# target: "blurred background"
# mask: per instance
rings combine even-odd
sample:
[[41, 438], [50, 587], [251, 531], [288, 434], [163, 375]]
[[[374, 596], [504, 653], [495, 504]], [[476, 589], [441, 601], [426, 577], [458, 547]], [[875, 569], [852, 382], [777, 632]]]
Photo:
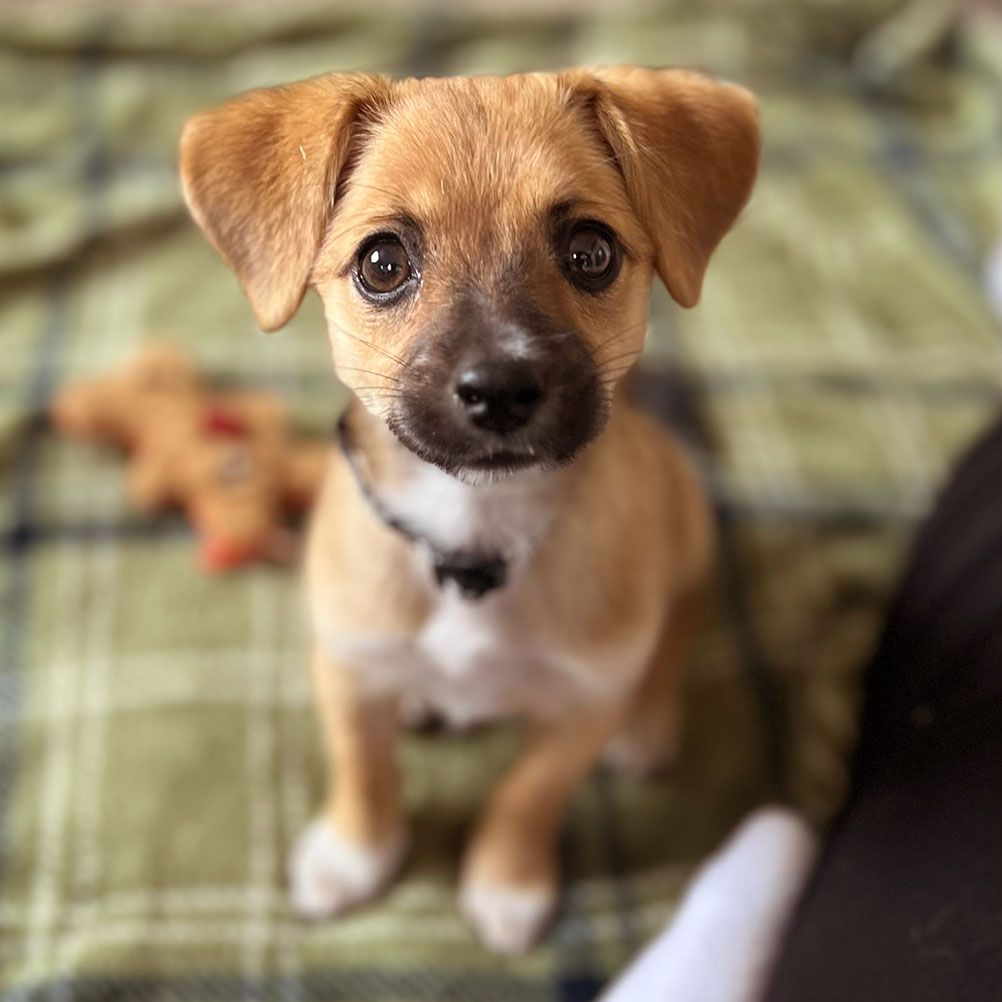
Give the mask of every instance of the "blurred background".
[[[857, 722], [860, 674], [910, 537], [953, 458], [998, 407], [1000, 334], [990, 295], [1000, 220], [1000, 21], [994, 6], [933, 0], [677, 0], [658, 3], [285, 3], [7, 3], [0, 6], [0, 942], [0, 989], [5, 999], [588, 1000], [671, 915], [686, 879], [747, 809], [770, 798], [794, 801], [820, 825], [839, 807]], [[499, 73], [611, 62], [693, 66], [748, 84], [760, 97], [765, 156], [752, 203], [711, 264], [700, 307], [683, 312], [658, 291], [636, 393], [689, 439], [715, 497], [723, 538], [712, 603], [688, 675], [684, 748], [672, 773], [647, 785], [599, 774], [579, 794], [564, 837], [565, 902], [551, 937], [525, 959], [501, 962], [476, 946], [452, 903], [458, 849], [479, 803], [516, 744], [509, 727], [459, 738], [407, 737], [403, 754], [417, 842], [402, 880], [380, 904], [333, 924], [305, 927], [291, 917], [284, 899], [284, 853], [318, 801], [322, 775], [310, 710], [298, 585], [294, 569], [261, 565], [214, 577], [197, 570], [191, 533], [180, 516], [143, 516], [129, 507], [118, 453], [58, 438], [44, 420], [47, 401], [64, 382], [115, 366], [151, 337], [183, 345], [215, 379], [278, 392], [300, 426], [325, 435], [346, 399], [330, 372], [319, 305], [313, 296], [281, 334], [261, 335], [234, 279], [185, 215], [176, 178], [176, 141], [186, 115], [240, 91], [336, 69], [369, 69], [401, 75]]]

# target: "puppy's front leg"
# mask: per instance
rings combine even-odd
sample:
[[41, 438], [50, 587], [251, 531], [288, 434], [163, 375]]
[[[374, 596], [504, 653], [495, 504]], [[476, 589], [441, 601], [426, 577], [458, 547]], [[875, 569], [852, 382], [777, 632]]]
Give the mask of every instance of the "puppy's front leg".
[[558, 889], [557, 842], [562, 821], [574, 791], [589, 772], [622, 717], [621, 708], [595, 707], [579, 710], [553, 722], [537, 726], [516, 762], [494, 793], [466, 854], [461, 880], [460, 906], [483, 942], [490, 950], [505, 954], [521, 953], [532, 945], [549, 920], [556, 906]]
[[307, 827], [292, 850], [289, 865], [292, 905], [303, 917], [320, 918], [335, 915], [371, 899], [385, 887], [398, 870], [406, 850], [405, 824], [402, 816], [400, 781], [395, 759], [395, 741], [398, 713], [395, 699], [375, 698], [361, 692], [354, 675], [315, 650], [312, 659], [313, 684], [327, 752], [329, 791], [325, 811]]

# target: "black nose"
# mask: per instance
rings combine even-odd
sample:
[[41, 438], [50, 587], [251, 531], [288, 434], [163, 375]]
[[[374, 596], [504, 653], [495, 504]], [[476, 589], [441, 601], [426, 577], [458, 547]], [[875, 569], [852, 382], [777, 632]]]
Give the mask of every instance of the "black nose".
[[490, 360], [469, 365], [462, 369], [456, 381], [454, 392], [469, 421], [477, 427], [504, 435], [526, 425], [543, 398], [543, 389], [532, 365], [522, 360]]

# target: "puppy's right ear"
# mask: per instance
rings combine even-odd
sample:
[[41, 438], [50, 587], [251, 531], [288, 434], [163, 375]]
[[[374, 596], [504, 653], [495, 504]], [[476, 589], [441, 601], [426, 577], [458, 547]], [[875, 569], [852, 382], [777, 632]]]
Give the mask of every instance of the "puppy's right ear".
[[262, 330], [273, 331], [289, 320], [302, 300], [332, 206], [338, 178], [349, 156], [354, 128], [364, 118], [373, 116], [389, 100], [390, 79], [368, 74], [332, 74], [286, 86], [254, 91], [188, 119], [181, 138], [180, 167], [185, 199], [195, 220], [237, 276]]

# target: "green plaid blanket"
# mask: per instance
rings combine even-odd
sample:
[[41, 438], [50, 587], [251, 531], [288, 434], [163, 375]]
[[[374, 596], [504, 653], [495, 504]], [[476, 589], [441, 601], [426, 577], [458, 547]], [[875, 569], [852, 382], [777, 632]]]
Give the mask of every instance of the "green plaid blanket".
[[[743, 813], [766, 798], [790, 797], [821, 823], [838, 805], [855, 726], [859, 673], [908, 538], [950, 460], [998, 405], [999, 332], [980, 291], [982, 256], [999, 234], [999, 52], [997, 24], [952, 24], [950, 5], [915, 0], [685, 2], [661, 8], [497, 17], [309, 4], [87, 6], [27, 3], [0, 9], [0, 720], [0, 993], [8, 1000], [587, 1000], [671, 914], [686, 878]], [[168, 336], [187, 346], [220, 378], [280, 390], [303, 425], [325, 430], [345, 399], [329, 372], [319, 310], [312, 301], [282, 335], [260, 336], [233, 279], [185, 217], [178, 195], [174, 146], [184, 115], [234, 92], [342, 67], [411, 73], [493, 72], [609, 61], [697, 65], [748, 82], [761, 93], [766, 156], [755, 199], [712, 265], [701, 307], [685, 313], [657, 295], [639, 393], [691, 438], [719, 506], [724, 538], [715, 592], [687, 682], [687, 731], [677, 768], [655, 784], [597, 774], [577, 797], [563, 840], [566, 895], [553, 934], [526, 958], [503, 962], [478, 948], [452, 902], [458, 849], [485, 791], [511, 754], [518, 735], [505, 727], [465, 737], [407, 737], [403, 755], [417, 841], [402, 880], [379, 904], [338, 922], [307, 927], [292, 918], [283, 895], [285, 852], [317, 801], [322, 778], [305, 674], [304, 633], [295, 573], [266, 566], [215, 579], [194, 570], [192, 539], [180, 518], [141, 518], [124, 504], [122, 461], [108, 451], [55, 439], [42, 419], [48, 395], [63, 381], [116, 364], [147, 336]]]

